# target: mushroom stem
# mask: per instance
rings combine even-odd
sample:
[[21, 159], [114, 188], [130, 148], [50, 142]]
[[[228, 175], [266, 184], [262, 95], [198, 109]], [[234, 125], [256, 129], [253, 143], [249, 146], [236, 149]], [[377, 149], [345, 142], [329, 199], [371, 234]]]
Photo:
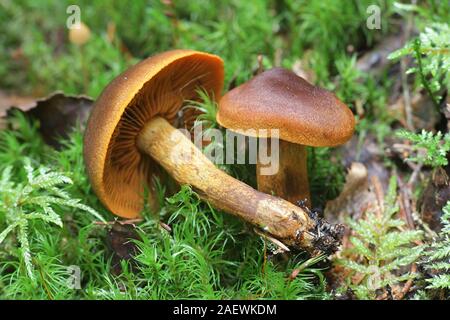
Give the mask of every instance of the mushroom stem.
[[258, 190], [265, 193], [273, 194], [293, 203], [297, 203], [297, 201], [304, 200], [306, 206], [311, 207], [309, 185], [307, 171], [307, 151], [306, 146], [300, 144], [296, 144], [282, 140], [279, 140], [279, 170], [274, 175], [262, 175], [260, 170], [264, 166], [258, 162], [257, 165], [257, 180]]
[[326, 247], [317, 248], [317, 243], [324, 243], [322, 223], [301, 208], [280, 198], [257, 191], [244, 183], [228, 175], [219, 169], [182, 133], [161, 117], [156, 117], [147, 123], [142, 130], [137, 140], [137, 144], [141, 152], [147, 153], [171, 174], [173, 178], [181, 184], [187, 184], [192, 186], [202, 199], [208, 201], [212, 206], [237, 216], [261, 229], [288, 246], [301, 248], [317, 255], [320, 251], [334, 252], [340, 241], [339, 236], [335, 234], [329, 235], [325, 230]]

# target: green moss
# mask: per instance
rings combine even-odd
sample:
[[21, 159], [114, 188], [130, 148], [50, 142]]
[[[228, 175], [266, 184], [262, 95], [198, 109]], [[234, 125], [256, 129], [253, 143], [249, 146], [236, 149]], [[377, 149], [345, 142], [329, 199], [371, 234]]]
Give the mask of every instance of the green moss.
[[[412, 6], [390, 0], [338, 1], [275, 0], [173, 1], [171, 5], [160, 1], [105, 2], [100, 0], [78, 0], [82, 20], [92, 31], [90, 40], [81, 48], [68, 42], [66, 7], [74, 1], [25, 1], [0, 1], [0, 88], [22, 95], [44, 96], [56, 90], [71, 94], [87, 94], [96, 98], [106, 84], [122, 71], [139, 60], [155, 53], [174, 48], [189, 48], [216, 53], [224, 59], [226, 71], [225, 90], [251, 78], [258, 66], [258, 55], [263, 55], [263, 67], [268, 68], [279, 65], [290, 69], [299, 60], [312, 67], [317, 83], [335, 92], [354, 112], [360, 105], [357, 133], [361, 142], [367, 133], [374, 134], [382, 150], [386, 138], [393, 134], [391, 127], [395, 120], [388, 111], [389, 96], [395, 80], [387, 73], [377, 77], [359, 72], [355, 64], [361, 53], [372, 49], [385, 35], [396, 33], [398, 24], [405, 24], [411, 15], [422, 33], [420, 46], [399, 53], [422, 59], [422, 69], [415, 83], [417, 88], [429, 86], [429, 91], [437, 101], [448, 86], [448, 74], [442, 66], [447, 57], [439, 55], [439, 61], [422, 49], [432, 46], [445, 47], [450, 10], [446, 1], [428, 1]], [[30, 299], [107, 298], [273, 298], [296, 299], [328, 298], [322, 271], [302, 253], [290, 255], [286, 258], [270, 257], [272, 248], [241, 222], [206, 205], [189, 188], [185, 188], [167, 200], [159, 193], [162, 209], [158, 214], [145, 212], [145, 220], [139, 227], [138, 255], [134, 264], [122, 261], [123, 272], [119, 277], [111, 274], [110, 250], [106, 242], [108, 227], [92, 224], [92, 216], [75, 208], [64, 206], [54, 207], [62, 226], [42, 221], [31, 221], [27, 232], [33, 279], [27, 271], [19, 236], [13, 229], [0, 245], [0, 297]], [[44, 166], [69, 178], [74, 183], [57, 185], [58, 190], [96, 210], [107, 220], [115, 219], [101, 204], [91, 189], [84, 167], [82, 152], [82, 129], [76, 127], [59, 152], [49, 148], [38, 135], [39, 124], [28, 120], [18, 112], [8, 123], [8, 129], [0, 131], [0, 174], [9, 166], [13, 170], [11, 191], [16, 191], [27, 183], [27, 174], [22, 161], [26, 156], [34, 168]], [[338, 195], [343, 185], [345, 172], [339, 154], [327, 148], [309, 149], [309, 175], [314, 204], [321, 206]], [[221, 168], [251, 185], [255, 185], [255, 165], [226, 165]], [[200, 120], [215, 128], [215, 104], [206, 96], [194, 106], [207, 112]], [[366, 29], [367, 6], [378, 4], [381, 10], [381, 30]], [[79, 266], [81, 273], [81, 290], [67, 287], [70, 265]], [[12, 218], [0, 210], [0, 233], [9, 227]], [[171, 234], [160, 228], [158, 219], [172, 226]], [[374, 225], [362, 226], [355, 223], [353, 227], [363, 234]], [[294, 269], [302, 270], [293, 281], [288, 278]], [[360, 287], [361, 298], [368, 295], [366, 288]], [[36, 205], [28, 205], [25, 210], [37, 210]]]

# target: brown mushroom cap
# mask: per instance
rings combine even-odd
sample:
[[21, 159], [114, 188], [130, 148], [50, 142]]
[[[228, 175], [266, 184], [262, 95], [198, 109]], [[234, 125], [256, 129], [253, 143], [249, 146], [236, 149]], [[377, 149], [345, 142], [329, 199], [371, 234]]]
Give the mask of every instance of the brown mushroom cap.
[[198, 100], [197, 90], [201, 88], [216, 98], [220, 97], [224, 77], [223, 62], [220, 57], [206, 53], [188, 50], [173, 50], [150, 57], [133, 66], [117, 77], [106, 87], [95, 103], [88, 121], [84, 139], [84, 154], [87, 171], [93, 188], [104, 205], [116, 215], [129, 218], [138, 216], [144, 205], [144, 188], [150, 184], [153, 174], [160, 169], [149, 156], [140, 152], [135, 142], [143, 126], [155, 116], [163, 117], [173, 124], [177, 119], [177, 115], [185, 100]]
[[299, 144], [311, 146], [333, 146], [342, 144], [351, 138], [354, 130], [355, 121], [351, 110], [332, 93], [324, 89], [314, 86], [291, 71], [280, 68], [274, 68], [258, 75], [247, 82], [233, 89], [221, 98], [217, 115], [217, 120], [222, 126], [234, 131], [253, 129], [279, 129], [280, 139]]

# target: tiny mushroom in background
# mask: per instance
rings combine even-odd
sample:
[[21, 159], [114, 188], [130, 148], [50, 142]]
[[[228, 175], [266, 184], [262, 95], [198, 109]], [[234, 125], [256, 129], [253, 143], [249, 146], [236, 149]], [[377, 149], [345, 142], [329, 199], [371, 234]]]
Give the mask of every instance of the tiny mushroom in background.
[[211, 96], [220, 97], [224, 77], [223, 62], [218, 56], [190, 50], [173, 50], [153, 56], [133, 66], [111, 82], [96, 101], [87, 125], [84, 141], [84, 153], [87, 170], [92, 186], [102, 203], [115, 214], [127, 218], [138, 217], [144, 206], [144, 187], [150, 187], [149, 198], [156, 198], [151, 189], [152, 176], [163, 168], [180, 184], [190, 184], [201, 198], [217, 208], [237, 216], [259, 228], [273, 241], [309, 251], [313, 254], [336, 251], [342, 235], [341, 225], [332, 226], [301, 208], [285, 200], [258, 191], [221, 171], [192, 143], [190, 139], [174, 126], [184, 101], [199, 99], [197, 91], [201, 87]]
[[91, 32], [88, 26], [83, 23], [84, 22], [80, 22], [75, 25], [69, 30], [69, 39], [71, 43], [81, 46], [85, 44], [90, 38], [91, 36]]
[[217, 115], [217, 121], [224, 127], [237, 131], [253, 129], [247, 132], [258, 134], [263, 129], [278, 129], [280, 138], [279, 145], [279, 171], [272, 175], [264, 175], [260, 172], [262, 165], [257, 160], [257, 176], [258, 190], [266, 193], [273, 194], [294, 203], [305, 199], [307, 207], [311, 207], [307, 168], [307, 153], [306, 146], [322, 147], [329, 146], [336, 146], [344, 143], [350, 139], [354, 130], [355, 121], [351, 110], [330, 92], [311, 84], [291, 71], [280, 68], [274, 68], [258, 75], [247, 82], [233, 89], [224, 95], [219, 102], [219, 109]]

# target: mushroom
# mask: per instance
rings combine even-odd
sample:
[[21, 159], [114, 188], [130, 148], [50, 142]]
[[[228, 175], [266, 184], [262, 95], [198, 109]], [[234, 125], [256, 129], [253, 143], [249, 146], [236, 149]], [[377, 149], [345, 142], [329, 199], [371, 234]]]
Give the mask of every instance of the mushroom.
[[247, 82], [231, 90], [220, 99], [217, 120], [222, 126], [234, 131], [249, 130], [248, 134], [257, 134], [263, 129], [278, 129], [280, 138], [279, 145], [279, 170], [273, 175], [261, 175], [262, 164], [257, 160], [257, 182], [259, 191], [275, 195], [294, 203], [300, 200], [305, 200], [307, 206], [311, 207], [307, 168], [307, 151], [305, 146], [312, 146], [319, 147], [340, 145], [350, 139], [354, 130], [355, 121], [351, 110], [330, 92], [311, 84], [291, 71], [281, 68], [274, 68], [258, 75]]
[[223, 61], [215, 55], [189, 50], [173, 50], [153, 56], [133, 66], [111, 82], [96, 101], [87, 124], [84, 141], [84, 152], [86, 167], [93, 189], [106, 207], [116, 215], [128, 218], [138, 217], [144, 206], [144, 188], [150, 187], [149, 198], [156, 198], [151, 189], [152, 177], [163, 168], [180, 184], [188, 184], [205, 200], [215, 207], [239, 217], [264, 231], [268, 236], [289, 246], [301, 248], [313, 253], [335, 251], [342, 235], [340, 229], [335, 229], [299, 207], [282, 199], [258, 191], [218, 169], [191, 141], [188, 137], [175, 127], [177, 117], [184, 101], [198, 99], [197, 88], [203, 88], [211, 95], [219, 98], [224, 79]]
[[82, 22], [80, 22], [75, 25], [69, 30], [69, 38], [70, 42], [79, 46], [83, 45], [89, 40], [91, 36], [91, 32], [88, 26]]

